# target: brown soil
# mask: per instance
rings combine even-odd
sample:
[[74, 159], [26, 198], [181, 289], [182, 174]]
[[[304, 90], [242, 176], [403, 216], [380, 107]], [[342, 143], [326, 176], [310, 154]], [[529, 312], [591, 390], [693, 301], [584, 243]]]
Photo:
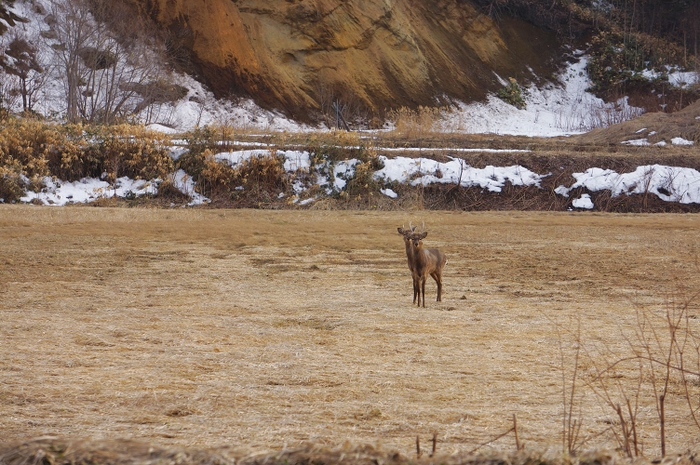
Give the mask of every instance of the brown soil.
[[560, 59], [560, 44], [554, 34], [519, 20], [504, 17], [497, 24], [472, 1], [441, 0], [434, 2], [396, 1], [392, 2], [323, 0], [283, 2], [212, 0], [151, 0], [144, 2], [129, 1], [149, 15], [164, 29], [171, 31], [171, 46], [189, 51], [199, 76], [220, 97], [249, 95], [266, 108], [284, 111], [295, 119], [307, 120], [322, 113], [332, 113], [331, 105], [335, 102], [344, 107], [357, 107], [348, 118], [379, 116], [388, 109], [404, 106], [433, 105], [446, 98], [467, 101], [481, 99], [502, 87], [494, 73], [505, 79], [513, 77], [524, 83], [541, 76], [547, 78], [553, 74]]
[[[657, 317], [698, 288], [697, 245], [700, 238], [700, 217], [693, 215], [640, 215], [541, 213], [354, 212], [79, 208], [56, 208], [1, 205], [0, 212], [0, 424], [4, 443], [46, 435], [91, 439], [138, 439], [157, 446], [206, 448], [227, 445], [248, 450], [279, 450], [309, 441], [319, 444], [374, 443], [412, 455], [417, 434], [426, 442], [436, 432], [441, 452], [469, 451], [484, 443], [497, 450], [513, 450], [513, 435], [491, 442], [512, 426], [512, 415], [517, 414], [520, 439], [533, 449], [560, 447], [562, 428], [562, 359], [567, 379], [571, 379], [577, 340], [592, 352], [590, 360], [580, 360], [581, 378], [590, 381], [592, 365], [629, 356], [630, 347], [622, 336], [633, 337], [639, 311]], [[395, 227], [425, 221], [429, 233], [425, 244], [439, 247], [448, 255], [443, 302], [434, 303], [435, 285], [428, 283], [428, 308], [411, 306], [412, 290], [401, 238]], [[616, 446], [612, 431], [617, 415], [581, 381], [575, 399], [586, 447]], [[675, 376], [665, 405], [668, 451], [684, 451], [697, 442], [700, 430], [692, 423], [680, 381]], [[647, 455], [658, 453], [658, 420], [648, 377], [639, 391], [638, 435]], [[635, 369], [620, 367], [613, 380], [630, 389], [639, 385]], [[689, 325], [696, 325], [697, 303], [689, 297]], [[581, 337], [571, 336], [580, 321]]]

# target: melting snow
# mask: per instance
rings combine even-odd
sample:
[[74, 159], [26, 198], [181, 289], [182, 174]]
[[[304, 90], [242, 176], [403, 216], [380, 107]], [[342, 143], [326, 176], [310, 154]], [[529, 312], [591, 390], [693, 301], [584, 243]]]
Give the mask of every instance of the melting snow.
[[470, 133], [491, 133], [505, 135], [519, 135], [549, 137], [582, 133], [597, 128], [631, 119], [642, 114], [642, 109], [629, 105], [626, 99], [621, 99], [616, 102], [607, 103], [587, 91], [592, 85], [586, 70], [588, 59], [581, 51], [575, 51], [578, 61], [570, 65], [558, 77], [558, 82], [539, 87], [534, 84], [522, 90], [526, 108], [521, 110], [504, 102], [495, 96], [489, 96], [486, 103], [457, 104], [457, 110], [451, 113], [443, 124], [443, 130]]
[[[508, 183], [515, 186], [531, 186], [540, 187], [542, 181], [549, 173], [539, 174], [519, 165], [503, 167], [489, 166], [482, 168], [471, 167], [463, 160], [455, 158], [443, 163], [427, 158], [389, 157], [379, 156], [383, 168], [374, 173], [374, 179], [384, 184], [381, 193], [391, 198], [397, 198], [398, 194], [388, 186], [394, 183], [426, 186], [434, 183], [455, 184], [465, 188], [474, 187], [497, 193]], [[694, 169], [655, 164], [638, 167], [634, 172], [621, 174], [609, 169], [591, 168], [582, 173], [574, 173], [575, 183], [569, 187], [561, 185], [555, 189], [555, 193], [567, 198], [571, 190], [581, 188], [594, 192], [609, 190], [613, 196], [651, 193], [666, 201], [687, 204], [700, 202], [700, 172]], [[39, 192], [28, 191], [21, 201], [26, 202], [38, 201], [47, 205], [65, 205], [69, 203], [87, 203], [102, 198], [139, 196], [156, 194], [161, 180], [134, 180], [124, 177], [118, 179], [113, 186], [101, 179], [88, 178], [73, 182], [61, 182], [48, 177], [43, 179], [45, 187]], [[355, 167], [360, 161], [355, 159], [331, 163], [325, 162], [312, 166], [310, 154], [305, 151], [286, 150], [276, 152], [284, 158], [284, 167], [293, 180], [292, 184], [296, 197], [293, 201], [303, 206], [316, 198], [300, 200], [299, 197], [315, 185], [321, 187], [327, 195], [341, 192], [354, 174]], [[189, 205], [200, 205], [208, 202], [207, 198], [196, 192], [194, 180], [182, 170], [173, 174], [171, 180], [176, 188], [191, 198]], [[244, 150], [216, 154], [216, 159], [235, 165], [251, 157], [270, 154], [269, 150]], [[594, 207], [590, 196], [584, 194], [571, 203], [576, 208], [589, 209]], [[308, 176], [313, 170], [314, 176]]]
[[621, 144], [625, 145], [638, 146], [649, 146], [650, 144], [647, 138], [646, 138], [641, 139], [629, 140], [621, 142]]
[[[100, 199], [116, 197], [126, 198], [157, 194], [159, 185], [163, 180], [133, 180], [127, 177], [118, 178], [113, 186], [106, 181], [94, 178], [86, 178], [73, 182], [62, 182], [46, 176], [43, 180], [44, 187], [38, 192], [28, 191], [19, 201], [28, 202], [37, 201], [45, 205], [62, 206], [74, 203], [89, 203]], [[194, 180], [182, 170], [178, 170], [172, 177], [172, 181], [176, 188], [191, 198], [190, 206], [200, 205], [209, 201], [194, 190]]]
[[589, 210], [594, 208], [594, 205], [591, 199], [589, 194], [583, 194], [580, 198], [576, 199], [571, 203], [574, 208], [585, 209]]
[[28, 191], [25, 196], [19, 199], [23, 202], [30, 202], [34, 200], [38, 200], [45, 204], [52, 205], [64, 205], [70, 203], [87, 203], [101, 198], [136, 196], [148, 194], [153, 194], [157, 193], [156, 181], [132, 180], [126, 177], [118, 178], [114, 186], [105, 181], [93, 178], [86, 178], [73, 182], [63, 182], [57, 181], [50, 177], [46, 177], [42, 180], [45, 186], [39, 193]]
[[700, 78], [696, 72], [690, 71], [686, 72], [667, 66], [665, 72], [662, 73], [657, 71], [649, 70], [642, 71], [642, 75], [646, 78], [650, 80], [661, 78], [665, 75], [668, 79], [668, 83], [674, 87], [683, 88], [691, 87], [696, 84], [700, 84]]
[[569, 189], [561, 185], [558, 189], [558, 193], [565, 194], [572, 189], [582, 187], [592, 192], [607, 190], [611, 191], [611, 196], [653, 193], [664, 201], [677, 202], [685, 204], [694, 203], [700, 203], [700, 173], [696, 169], [666, 166], [657, 164], [638, 167], [634, 172], [621, 174], [611, 170], [605, 170], [598, 168], [591, 168], [582, 173], [574, 173], [575, 182]]
[[676, 137], [671, 140], [671, 143], [674, 145], [689, 146], [694, 145], [694, 141], [687, 140], [681, 137]]
[[394, 191], [392, 189], [386, 188], [388, 189], [381, 189], [380, 192], [385, 195], [391, 198], [397, 198], [398, 196], [398, 194]]
[[539, 186], [541, 180], [544, 176], [537, 174], [521, 166], [500, 167], [488, 166], [484, 168], [473, 168], [460, 159], [452, 158], [449, 162], [441, 163], [431, 159], [398, 157], [390, 159], [380, 155], [384, 168], [374, 173], [374, 179], [390, 182], [408, 183], [413, 186], [421, 185], [425, 186], [434, 183], [458, 184], [463, 187], [480, 187], [492, 192], [500, 192], [506, 182], [519, 186]]

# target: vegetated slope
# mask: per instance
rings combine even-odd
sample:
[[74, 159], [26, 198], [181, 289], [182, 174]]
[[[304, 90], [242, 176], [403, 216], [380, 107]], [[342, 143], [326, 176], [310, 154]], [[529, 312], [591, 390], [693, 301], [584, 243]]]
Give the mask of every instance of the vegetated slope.
[[502, 80], [511, 77], [527, 80], [540, 76], [549, 77], [560, 50], [554, 33], [539, 29], [523, 21], [504, 17], [497, 23], [473, 2], [460, 0], [379, 2], [367, 0], [302, 0], [282, 2], [266, 2], [258, 0], [149, 0], [140, 4], [141, 10], [170, 32], [172, 45], [189, 50], [195, 70], [218, 96], [249, 95], [265, 107], [285, 110], [293, 119], [304, 119], [331, 112], [335, 101], [353, 117], [378, 115], [387, 108], [437, 104], [445, 97], [471, 101], [503, 87]]
[[614, 145], [626, 141], [642, 141], [651, 145], [661, 143], [679, 137], [691, 141], [700, 141], [700, 100], [680, 111], [670, 114], [661, 112], [647, 113], [638, 118], [608, 127], [594, 130], [588, 133], [577, 136], [573, 139], [590, 144], [604, 145], [609, 144]]

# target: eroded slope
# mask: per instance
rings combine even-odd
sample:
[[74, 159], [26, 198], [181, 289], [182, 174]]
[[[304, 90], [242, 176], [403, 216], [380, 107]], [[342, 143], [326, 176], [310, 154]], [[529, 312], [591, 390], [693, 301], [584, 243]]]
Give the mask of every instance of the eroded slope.
[[333, 100], [357, 107], [370, 114], [404, 105], [432, 104], [445, 97], [472, 100], [502, 86], [495, 75], [526, 80], [534, 78], [533, 72], [548, 77], [557, 46], [553, 36], [523, 22], [504, 18], [497, 24], [471, 2], [462, 0], [442, 0], [431, 2], [408, 0], [383, 1], [297, 0], [282, 2], [267, 2], [259, 0], [147, 0], [145, 11], [192, 52], [193, 61], [204, 79], [219, 96], [248, 94], [265, 107], [283, 109], [292, 117], [303, 118], [329, 110]]

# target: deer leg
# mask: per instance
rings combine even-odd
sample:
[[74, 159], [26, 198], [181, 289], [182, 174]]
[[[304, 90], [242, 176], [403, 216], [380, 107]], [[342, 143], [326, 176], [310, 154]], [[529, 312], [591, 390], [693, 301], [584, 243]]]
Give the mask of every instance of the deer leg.
[[[421, 285], [422, 301], [422, 305], [424, 309], [426, 307], [425, 302], [425, 290], [426, 278], [425, 276], [421, 278]], [[419, 296], [419, 302], [420, 300], [420, 294]]]
[[436, 272], [432, 272], [431, 275], [435, 281], [437, 285], [437, 299], [435, 299], [439, 302], [441, 301], [441, 297], [442, 283], [441, 274], [440, 274]]
[[[419, 282], [418, 278], [414, 277], [413, 278], [413, 292], [414, 290], [413, 299], [413, 304], [416, 304], [417, 300], [417, 299], [421, 298], [419, 296]], [[420, 305], [420, 301], [418, 299], [418, 305]]]

